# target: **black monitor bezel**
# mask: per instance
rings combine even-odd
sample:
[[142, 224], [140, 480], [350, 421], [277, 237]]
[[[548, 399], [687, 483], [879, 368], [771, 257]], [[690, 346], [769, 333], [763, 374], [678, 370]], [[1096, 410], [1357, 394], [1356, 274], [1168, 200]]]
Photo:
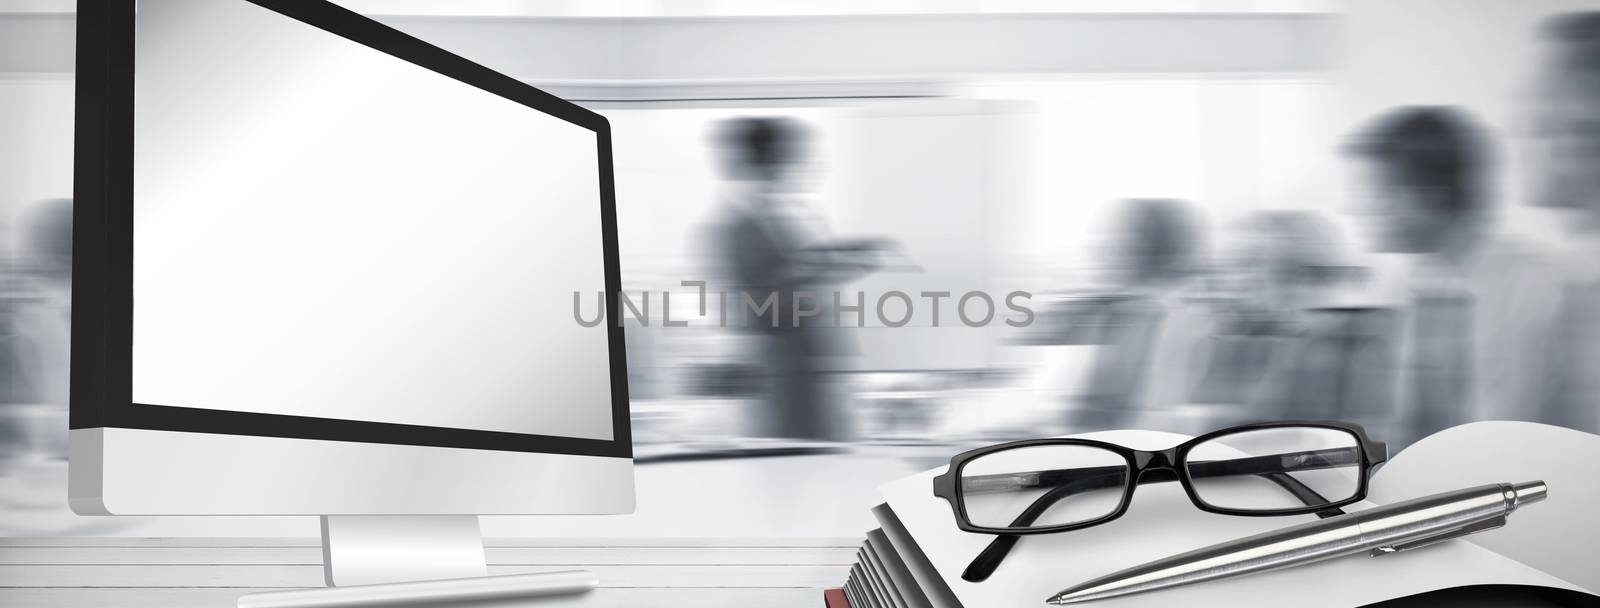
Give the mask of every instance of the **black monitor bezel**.
[[[257, 413], [132, 402], [133, 255], [133, 85], [136, 0], [81, 2], [77, 15], [73, 266], [74, 304], [72, 308], [70, 428], [114, 428], [626, 458], [632, 457], [626, 362], [622, 327], [607, 322], [612, 404], [612, 439], [604, 440]], [[324, 0], [237, 0], [250, 3], [596, 132], [597, 137], [606, 295], [621, 292], [610, 125], [603, 116]]]

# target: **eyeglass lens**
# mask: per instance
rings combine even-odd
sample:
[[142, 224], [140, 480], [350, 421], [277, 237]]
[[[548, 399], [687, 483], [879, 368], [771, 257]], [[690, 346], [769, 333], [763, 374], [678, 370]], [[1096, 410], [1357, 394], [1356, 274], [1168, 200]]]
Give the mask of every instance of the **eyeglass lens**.
[[1057, 526], [1091, 521], [1113, 514], [1121, 502], [1129, 476], [1128, 460], [1120, 454], [1101, 448], [1077, 445], [1043, 445], [1014, 448], [984, 455], [970, 461], [961, 469], [960, 482], [967, 519], [976, 526], [1004, 528], [1027, 528]]
[[1338, 502], [1355, 496], [1360, 485], [1361, 467], [1360, 445], [1356, 435], [1344, 430], [1313, 427], [1279, 427], [1247, 430], [1225, 435], [1194, 445], [1184, 459], [1184, 465], [1196, 494], [1202, 503], [1216, 508], [1261, 511], [1305, 508]]

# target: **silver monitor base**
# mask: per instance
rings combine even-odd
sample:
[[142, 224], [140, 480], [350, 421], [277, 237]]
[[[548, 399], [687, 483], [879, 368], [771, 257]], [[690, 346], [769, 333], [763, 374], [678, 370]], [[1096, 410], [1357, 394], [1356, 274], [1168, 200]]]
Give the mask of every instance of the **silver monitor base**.
[[278, 591], [243, 595], [237, 605], [241, 608], [323, 608], [477, 604], [590, 591], [599, 584], [595, 573], [579, 570], [489, 577], [476, 516], [323, 516], [322, 523], [324, 570], [328, 588]]

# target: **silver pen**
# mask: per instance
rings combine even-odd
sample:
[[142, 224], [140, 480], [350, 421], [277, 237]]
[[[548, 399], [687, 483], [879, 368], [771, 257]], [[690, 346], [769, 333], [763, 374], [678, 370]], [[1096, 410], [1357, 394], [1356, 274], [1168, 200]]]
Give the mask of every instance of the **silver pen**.
[[1046, 600], [1047, 604], [1062, 605], [1108, 598], [1288, 567], [1365, 552], [1374, 557], [1411, 549], [1503, 526], [1508, 515], [1522, 505], [1545, 499], [1548, 489], [1542, 480], [1515, 484], [1491, 484], [1441, 493], [1279, 529], [1194, 550], [1116, 572], [1064, 590]]

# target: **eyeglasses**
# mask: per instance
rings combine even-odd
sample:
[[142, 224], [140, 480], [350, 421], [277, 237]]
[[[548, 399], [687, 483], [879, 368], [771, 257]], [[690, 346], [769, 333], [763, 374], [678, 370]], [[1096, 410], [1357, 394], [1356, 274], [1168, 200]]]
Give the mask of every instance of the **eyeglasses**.
[[1178, 481], [1196, 507], [1207, 512], [1243, 516], [1277, 516], [1316, 513], [1323, 518], [1344, 513], [1338, 508], [1364, 499], [1371, 473], [1388, 458], [1385, 444], [1369, 439], [1361, 425], [1337, 422], [1284, 421], [1242, 425], [1207, 433], [1164, 451], [1145, 451], [1094, 440], [1065, 438], [1016, 441], [972, 450], [953, 457], [947, 471], [933, 479], [934, 494], [950, 503], [958, 527], [963, 531], [999, 535], [968, 567], [961, 577], [974, 583], [987, 579], [1023, 535], [1047, 534], [1091, 527], [1115, 520], [1126, 512], [1138, 484]]

